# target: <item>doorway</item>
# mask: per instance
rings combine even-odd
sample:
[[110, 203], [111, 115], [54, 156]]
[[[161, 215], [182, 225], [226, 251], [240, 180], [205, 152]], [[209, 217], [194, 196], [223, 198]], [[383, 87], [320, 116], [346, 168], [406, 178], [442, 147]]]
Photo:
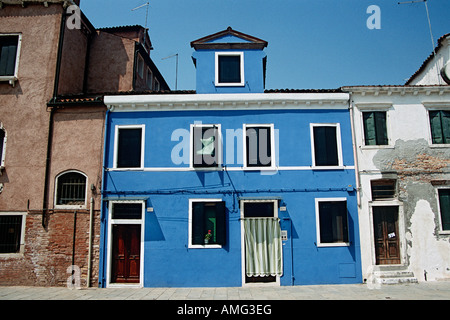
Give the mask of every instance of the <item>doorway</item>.
[[283, 267], [282, 260], [281, 230], [278, 215], [277, 200], [241, 200], [241, 207], [242, 229], [242, 247], [243, 257], [242, 261], [243, 277], [243, 284], [279, 284], [279, 279], [282, 274]]
[[140, 249], [141, 229], [140, 225], [117, 224], [112, 226], [113, 232], [112, 265], [111, 282], [116, 283], [140, 283]]
[[399, 206], [373, 206], [373, 217], [374, 239], [375, 253], [376, 265], [386, 265], [401, 264], [399, 233]]

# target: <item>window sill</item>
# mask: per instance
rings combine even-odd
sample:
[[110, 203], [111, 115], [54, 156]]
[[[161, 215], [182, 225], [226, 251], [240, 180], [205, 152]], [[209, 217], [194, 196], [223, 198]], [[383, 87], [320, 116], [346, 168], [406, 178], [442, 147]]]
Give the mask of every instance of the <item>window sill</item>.
[[450, 146], [450, 144], [430, 144], [429, 147], [432, 148], [449, 148]]
[[244, 82], [238, 83], [217, 83], [216, 81], [215, 86], [218, 87], [244, 87], [245, 85], [245, 83]]
[[55, 205], [54, 209], [67, 209], [65, 210], [69, 209], [73, 210], [74, 209], [86, 209], [86, 204], [82, 205]]
[[314, 170], [343, 170], [347, 167], [343, 166], [311, 166], [311, 169]]
[[20, 253], [0, 253], [0, 259], [16, 259], [23, 258], [24, 256], [24, 254], [19, 252]]
[[0, 82], [9, 82], [9, 84], [13, 87], [15, 86], [15, 82], [19, 79], [15, 76], [0, 76]]
[[450, 235], [450, 230], [444, 230], [444, 231], [442, 230], [438, 232], [439, 235], [448, 236]]
[[189, 249], [221, 249], [223, 246], [219, 244], [207, 244], [203, 245], [189, 245]]
[[363, 145], [359, 147], [361, 148], [359, 149], [364, 150], [370, 150], [387, 149], [393, 149], [396, 147], [392, 145]]
[[319, 247], [349, 247], [350, 245], [350, 243], [346, 242], [340, 242], [336, 243], [316, 243], [316, 246]]

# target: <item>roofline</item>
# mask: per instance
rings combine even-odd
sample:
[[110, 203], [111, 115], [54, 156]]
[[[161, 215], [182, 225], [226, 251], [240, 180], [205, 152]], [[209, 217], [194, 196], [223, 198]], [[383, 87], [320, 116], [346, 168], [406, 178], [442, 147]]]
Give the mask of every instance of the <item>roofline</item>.
[[430, 62], [435, 56], [440, 49], [441, 49], [443, 41], [444, 41], [448, 36], [450, 40], [450, 33], [446, 33], [448, 34], [445, 34], [438, 39], [438, 44], [431, 54], [428, 57], [422, 64], [420, 68], [406, 81], [405, 85], [409, 85], [427, 66]]
[[[232, 29], [233, 28], [229, 27], [224, 30], [201, 38], [193, 41], [189, 44], [195, 49], [232, 49], [236, 47], [242, 48], [244, 45], [245, 49], [262, 49], [268, 46], [268, 42], [266, 41]], [[230, 34], [236, 36], [245, 40], [250, 41], [249, 43], [207, 43], [210, 41]]]

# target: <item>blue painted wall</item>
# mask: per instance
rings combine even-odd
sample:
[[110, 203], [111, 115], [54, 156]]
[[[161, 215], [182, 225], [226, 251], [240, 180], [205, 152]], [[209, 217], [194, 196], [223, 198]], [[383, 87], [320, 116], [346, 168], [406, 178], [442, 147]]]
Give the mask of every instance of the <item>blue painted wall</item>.
[[[105, 171], [102, 196], [123, 199], [146, 199], [147, 207], [152, 207], [154, 211], [145, 213], [144, 276], [144, 287], [171, 286], [242, 286], [241, 247], [241, 224], [238, 198], [249, 197], [262, 197], [279, 198], [286, 206], [287, 211], [279, 211], [281, 228], [288, 231], [288, 240], [283, 242], [284, 273], [280, 280], [281, 285], [356, 283], [362, 282], [361, 271], [358, 220], [355, 186], [355, 173], [353, 169], [326, 170], [285, 170], [272, 174], [264, 175], [257, 171], [188, 171], [189, 163], [174, 164], [171, 157], [173, 148], [183, 143], [183, 133], [189, 132], [190, 125], [197, 121], [207, 124], [220, 124], [224, 141], [223, 158], [227, 158], [227, 142], [226, 130], [242, 129], [244, 123], [273, 123], [275, 129], [279, 129], [279, 166], [312, 166], [310, 131], [310, 123], [340, 123], [344, 166], [354, 166], [349, 114], [347, 110], [262, 110], [115, 112], [110, 113], [107, 122], [105, 152], [105, 167], [113, 168], [114, 132], [115, 125], [145, 124], [145, 168], [187, 168], [179, 172], [121, 171]], [[188, 222], [189, 198], [220, 198], [226, 202], [227, 221], [227, 243], [222, 249], [188, 249]], [[350, 247], [317, 247], [315, 198], [327, 198], [344, 196], [347, 200]], [[107, 201], [103, 204], [102, 221], [100, 279], [105, 277], [108, 214]], [[235, 159], [237, 163], [227, 165], [229, 167], [240, 167], [243, 159]], [[233, 150], [236, 155], [241, 144], [235, 140]]]

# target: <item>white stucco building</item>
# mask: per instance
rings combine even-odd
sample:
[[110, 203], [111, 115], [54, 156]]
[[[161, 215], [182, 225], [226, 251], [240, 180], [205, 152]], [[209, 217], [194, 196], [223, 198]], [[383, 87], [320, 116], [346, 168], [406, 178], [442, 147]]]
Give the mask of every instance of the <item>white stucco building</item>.
[[450, 33], [439, 39], [435, 52], [427, 58], [421, 67], [408, 81], [406, 85], [392, 86], [355, 86], [342, 88], [351, 93], [351, 110], [359, 193], [358, 197], [363, 277], [367, 282], [384, 283], [411, 282], [450, 279], [450, 80], [449, 64], [450, 58]]

